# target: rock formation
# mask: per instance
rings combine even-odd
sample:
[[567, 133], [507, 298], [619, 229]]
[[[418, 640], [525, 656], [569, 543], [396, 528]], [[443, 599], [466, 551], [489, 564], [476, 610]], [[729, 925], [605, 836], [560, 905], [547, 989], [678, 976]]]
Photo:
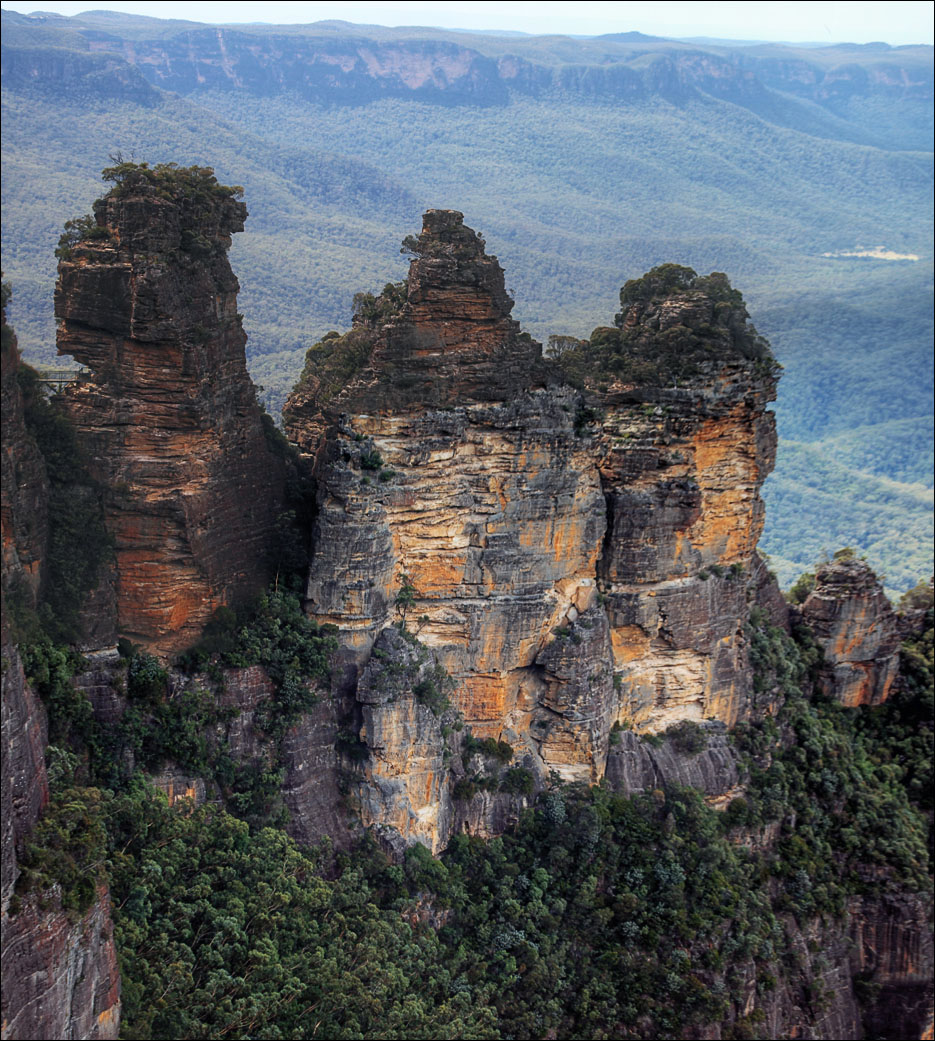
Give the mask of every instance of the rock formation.
[[2, 922], [2, 1038], [68, 1038], [109, 1039], [118, 1037], [120, 1018], [120, 982], [106, 887], [100, 887], [87, 912], [77, 919], [58, 907], [54, 893], [50, 905], [40, 901], [35, 892], [21, 897], [14, 891], [21, 871], [18, 863], [33, 828], [50, 798], [44, 756], [46, 741], [45, 712], [25, 679], [21, 662], [4, 620], [2, 631], [2, 771], [0, 775], [0, 807], [2, 811], [2, 833], [0, 837], [0, 918]]
[[16, 338], [6, 319], [6, 294], [4, 290], [0, 353], [0, 395], [2, 431], [0, 442], [0, 525], [2, 529], [2, 575], [4, 589], [35, 607], [41, 585], [41, 564], [48, 536], [48, 484], [45, 465], [40, 450], [26, 428], [24, 421], [24, 403], [17, 379], [19, 360]]
[[119, 976], [112, 934], [108, 892], [102, 887], [85, 915], [76, 921], [55, 905], [41, 904], [33, 893], [22, 898], [15, 891], [21, 873], [20, 860], [31, 832], [50, 799], [44, 755], [47, 741], [46, 713], [27, 681], [8, 621], [35, 610], [42, 589], [49, 540], [49, 487], [43, 455], [24, 423], [24, 403], [17, 379], [19, 360], [15, 337], [6, 322], [5, 299], [2, 320], [2, 432], [0, 451], [2, 470], [2, 685], [0, 743], [0, 918], [2, 922], [2, 1038], [80, 1037], [98, 1039], [116, 1038], [119, 1030]]
[[[555, 781], [606, 782], [623, 794], [689, 784], [719, 809], [743, 792], [748, 779], [725, 729], [756, 715], [747, 635], [752, 616], [788, 630], [787, 608], [755, 550], [764, 520], [759, 488], [773, 465], [775, 366], [726, 278], [667, 265], [624, 287], [616, 321], [549, 362], [513, 319], [502, 270], [458, 212], [433, 210], [407, 247], [414, 257], [407, 281], [359, 301], [353, 330], [317, 344], [286, 410], [287, 429], [318, 485], [305, 598], [307, 612], [341, 633], [330, 699], [292, 717], [275, 743], [263, 725], [277, 687], [260, 666], [228, 670], [212, 690], [219, 710], [203, 730], [208, 750], [223, 748], [237, 768], [280, 775], [291, 834], [309, 845], [326, 835], [342, 846], [351, 814], [398, 856], [417, 841], [438, 852], [454, 833], [501, 834], [542, 787]], [[91, 369], [64, 396], [103, 496], [115, 548], [113, 627], [165, 655], [193, 641], [214, 609], [259, 588], [283, 494], [283, 468], [269, 446], [243, 361], [243, 337], [226, 250], [246, 211], [207, 171], [121, 166], [114, 189], [64, 243], [56, 305], [61, 347]], [[45, 719], [4, 628], [2, 847], [4, 1037], [110, 1037], [119, 1031], [119, 984], [105, 888], [80, 918], [14, 895], [18, 854], [48, 800]], [[733, 965], [745, 992], [742, 1015], [758, 1013], [772, 1035], [859, 1036], [867, 1007], [871, 1029], [884, 1034], [888, 1007], [905, 1007], [897, 1029], [911, 1032], [924, 1017], [932, 950], [920, 901], [891, 893], [852, 899], [847, 916], [831, 926], [815, 917], [784, 923], [795, 961], [764, 997], [754, 956]], [[884, 701], [896, 674], [897, 625], [872, 571], [845, 554], [821, 569], [801, 613], [825, 651], [824, 688], [849, 706]], [[23, 428], [14, 345], [3, 336], [3, 590], [17, 586], [32, 606], [40, 589], [46, 533], [43, 457]], [[102, 725], [119, 723], [129, 704], [115, 650], [94, 653], [74, 683]], [[168, 762], [151, 777], [170, 799], [224, 800], [223, 784]], [[857, 973], [882, 986], [877, 1002], [859, 1002], [851, 985]], [[786, 820], [736, 840], [775, 848]], [[170, 670], [166, 697], [177, 697], [190, 679]], [[106, 596], [96, 593], [90, 611], [106, 614]]]
[[282, 466], [268, 448], [253, 386], [246, 372], [241, 316], [236, 312], [237, 281], [226, 258], [232, 232], [242, 230], [246, 210], [233, 191], [218, 185], [209, 170], [117, 168], [116, 187], [95, 205], [95, 218], [80, 226], [63, 250], [55, 299], [59, 353], [70, 355], [89, 369], [67, 392], [67, 406], [91, 461], [92, 473], [108, 491], [104, 513], [115, 544], [117, 626], [121, 634], [166, 654], [193, 643], [215, 608], [259, 591], [267, 579], [269, 539], [282, 498]]
[[[641, 387], [601, 373], [608, 352], [592, 348], [583, 392], [541, 360], [539, 346], [517, 329], [499, 265], [456, 211], [428, 211], [420, 237], [406, 242], [414, 256], [408, 280], [359, 310], [354, 330], [310, 350], [304, 375], [285, 408], [287, 432], [315, 464], [319, 493], [306, 607], [318, 620], [338, 625], [344, 645], [342, 691], [354, 692], [362, 669], [372, 693], [368, 659], [376, 636], [392, 623], [405, 622], [454, 679], [452, 702], [474, 734], [508, 741], [541, 779], [554, 769], [564, 779], [596, 782], [604, 775], [612, 723], [659, 731], [681, 719], [736, 721], [748, 715], [749, 667], [743, 630], [764, 511], [758, 489], [774, 463], [775, 435], [768, 404], [776, 381], [768, 354], [748, 326], [740, 298], [721, 276], [685, 281], [630, 309], [619, 321], [629, 348], [654, 377]], [[674, 382], [651, 362], [675, 336], [686, 335], [703, 357]], [[426, 781], [418, 816], [446, 821], [437, 776]], [[363, 740], [383, 731], [381, 698], [368, 695]], [[386, 772], [387, 745], [383, 737], [370, 769]], [[393, 743], [397, 773], [410, 758], [398, 741]], [[379, 820], [371, 798], [368, 819]]]
[[897, 618], [875, 574], [867, 564], [848, 551], [840, 551], [832, 561], [820, 567], [816, 573], [814, 587], [802, 606], [802, 614], [823, 650], [825, 659], [821, 672], [821, 683], [824, 693], [851, 707], [868, 704], [878, 704], [886, 700], [898, 673], [900, 637]]

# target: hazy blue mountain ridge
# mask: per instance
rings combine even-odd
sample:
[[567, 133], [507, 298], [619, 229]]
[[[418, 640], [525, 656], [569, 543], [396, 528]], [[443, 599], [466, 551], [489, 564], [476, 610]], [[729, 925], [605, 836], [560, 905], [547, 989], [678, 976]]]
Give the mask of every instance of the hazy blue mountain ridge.
[[[461, 209], [501, 258], [522, 324], [543, 343], [552, 332], [582, 336], [613, 318], [621, 284], [665, 260], [728, 273], [786, 369], [776, 409], [782, 436], [836, 466], [831, 440], [858, 426], [872, 476], [913, 486], [876, 514], [886, 530], [875, 535], [853, 519], [875, 509], [865, 484], [842, 477], [830, 507], [807, 467], [780, 468], [766, 492], [770, 507], [765, 547], [779, 559], [784, 580], [811, 563], [815, 543], [833, 551], [843, 537], [865, 551], [877, 544], [931, 570], [930, 511], [930, 452], [900, 451], [893, 430], [910, 444], [931, 444], [932, 48], [731, 46], [618, 35], [597, 38], [533, 37], [347, 25], [212, 27], [94, 12], [72, 19], [4, 14], [4, 270], [14, 286], [12, 317], [27, 357], [49, 361], [54, 354], [51, 309], [55, 243], [64, 220], [87, 211], [110, 154], [215, 166], [222, 181], [243, 184], [251, 218], [232, 250], [248, 332], [251, 369], [275, 409], [300, 370], [305, 349], [328, 329], [348, 326], [352, 294], [403, 277], [399, 243], [429, 205]], [[880, 247], [897, 259], [846, 256]], [[892, 577], [894, 560], [870, 558]], [[838, 498], [837, 523], [825, 530]]]

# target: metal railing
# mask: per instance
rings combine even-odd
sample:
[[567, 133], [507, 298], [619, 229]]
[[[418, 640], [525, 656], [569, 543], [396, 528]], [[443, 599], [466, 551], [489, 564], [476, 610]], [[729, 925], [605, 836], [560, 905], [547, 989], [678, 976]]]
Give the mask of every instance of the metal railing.
[[81, 373], [87, 370], [80, 368], [64, 368], [36, 367], [39, 377], [38, 382], [46, 387], [54, 388], [54, 392], [59, 393], [69, 384], [76, 381]]

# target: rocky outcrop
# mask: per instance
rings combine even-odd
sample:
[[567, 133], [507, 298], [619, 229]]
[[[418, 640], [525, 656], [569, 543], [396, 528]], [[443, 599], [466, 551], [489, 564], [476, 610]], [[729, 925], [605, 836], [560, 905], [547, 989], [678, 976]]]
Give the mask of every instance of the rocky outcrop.
[[[508, 316], [512, 306], [499, 265], [455, 211], [428, 211], [421, 235], [405, 244], [414, 257], [407, 281], [360, 306], [354, 329], [310, 349], [305, 371], [284, 412], [288, 434], [314, 464], [319, 490], [306, 599], [309, 613], [341, 630], [340, 693], [371, 699], [371, 649], [379, 634], [396, 621], [409, 625], [453, 679], [452, 703], [474, 735], [507, 741], [541, 780], [554, 770], [564, 779], [597, 783], [605, 773], [612, 723], [656, 732], [681, 719], [736, 721], [749, 715], [750, 672], [744, 628], [751, 598], [773, 588], [754, 550], [764, 521], [759, 487], [773, 465], [776, 434], [766, 406], [775, 388], [774, 365], [723, 275], [703, 279], [677, 267], [677, 284], [630, 305], [611, 331], [643, 383], [620, 379], [597, 338], [584, 359], [587, 375], [576, 390]], [[379, 738], [366, 701], [361, 736], [369, 746], [372, 792], [361, 796], [368, 823], [391, 824], [434, 847], [445, 840], [412, 823], [384, 778], [406, 773], [414, 756], [426, 768], [413, 816], [446, 830], [442, 743], [417, 712], [386, 725], [412, 742]], [[688, 342], [690, 365], [678, 352]]]
[[90, 370], [67, 392], [67, 407], [89, 456], [93, 475], [106, 490], [105, 515], [115, 546], [117, 624], [120, 633], [166, 654], [193, 642], [215, 608], [258, 591], [267, 578], [269, 541], [282, 500], [282, 465], [266, 444], [260, 410], [245, 365], [245, 336], [236, 307], [237, 283], [226, 257], [231, 234], [242, 229], [246, 208], [206, 170], [121, 168], [116, 187], [95, 205], [95, 220], [81, 227], [61, 260], [55, 300], [59, 353], [71, 355]]
[[801, 613], [823, 650], [825, 660], [820, 673], [820, 682], [824, 692], [849, 707], [883, 703], [887, 698], [898, 674], [900, 637], [897, 619], [877, 577], [867, 564], [842, 550], [832, 561], [818, 568], [814, 587], [802, 606]]
[[285, 406], [284, 417], [290, 438], [306, 452], [318, 453], [326, 442], [326, 434], [346, 415], [394, 415], [411, 410], [451, 409], [479, 402], [504, 402], [545, 383], [540, 348], [509, 316], [514, 303], [504, 289], [504, 273], [496, 258], [485, 253], [483, 239], [463, 223], [463, 215], [456, 211], [432, 210], [425, 213], [422, 234], [407, 240], [406, 247], [414, 257], [406, 283], [388, 287], [378, 300], [358, 311], [353, 332], [342, 338], [331, 359], [313, 347], [302, 377]]
[[701, 792], [714, 808], [721, 808], [742, 791], [743, 773], [736, 750], [729, 740], [722, 724], [710, 723], [699, 726], [694, 725], [681, 736], [677, 730], [662, 739], [642, 740], [631, 731], [615, 732], [607, 763], [606, 778], [611, 786], [627, 795], [674, 786], [691, 787]]
[[598, 570], [611, 627], [615, 670], [621, 689], [619, 720], [655, 732], [681, 719], [717, 719], [730, 725], [747, 716], [751, 677], [743, 628], [748, 609], [748, 590], [764, 586], [755, 550], [766, 515], [758, 491], [775, 463], [775, 422], [766, 405], [775, 397], [776, 373], [771, 358], [751, 325], [739, 296], [719, 274], [701, 278], [689, 269], [666, 265], [624, 286], [616, 328], [594, 331], [583, 377], [598, 414], [594, 426], [596, 456], [607, 506], [608, 530]]

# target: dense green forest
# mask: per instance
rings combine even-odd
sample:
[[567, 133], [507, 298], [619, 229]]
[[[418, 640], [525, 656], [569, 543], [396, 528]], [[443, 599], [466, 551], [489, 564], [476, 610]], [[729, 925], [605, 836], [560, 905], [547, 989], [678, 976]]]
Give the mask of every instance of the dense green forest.
[[[931, 48], [706, 49], [665, 41], [518, 39], [334, 25], [285, 29], [275, 46], [355, 54], [354, 47], [403, 47], [403, 57], [470, 49], [477, 90], [406, 91], [396, 79], [309, 88], [299, 61], [278, 84], [244, 58], [236, 85], [217, 73], [215, 34], [171, 23], [104, 15], [36, 22], [4, 13], [4, 268], [15, 289], [11, 314], [27, 359], [48, 363], [54, 356], [51, 304], [55, 244], [64, 221], [84, 213], [99, 192], [97, 174], [111, 155], [214, 166], [222, 182], [243, 184], [251, 219], [231, 252], [241, 282], [250, 368], [274, 414], [301, 370], [305, 350], [330, 329], [347, 329], [353, 296], [405, 275], [399, 244], [429, 205], [460, 209], [501, 259], [522, 325], [544, 344], [552, 334], [583, 336], [612, 318], [620, 285], [663, 261], [728, 272], [785, 370], [776, 407], [781, 438], [803, 447], [783, 453], [765, 494], [769, 507], [765, 542], [784, 583], [842, 541], [860, 548], [900, 592], [931, 571], [932, 320]], [[782, 71], [792, 66], [848, 79], [847, 89], [812, 92]], [[173, 60], [128, 65], [116, 43], [122, 33], [140, 48], [166, 48]], [[229, 41], [260, 50], [277, 27], [241, 29]], [[201, 81], [172, 47], [184, 27], [184, 47], [201, 56]], [[495, 61], [519, 61], [527, 79], [503, 80]], [[902, 260], [842, 256], [880, 245]], [[900, 93], [884, 85], [895, 62], [908, 86]], [[89, 38], [112, 53], [87, 52]]]
[[[228, 798], [237, 817], [213, 804], [187, 812], [169, 806], [137, 769], [128, 773], [124, 741], [133, 740], [137, 763], [154, 769], [165, 758], [204, 748], [205, 719], [189, 696], [168, 698], [166, 670], [130, 647], [126, 661], [130, 710], [118, 725], [96, 722], [69, 678], [81, 660], [43, 639], [24, 648], [27, 667], [50, 712], [52, 801], [32, 836], [16, 900], [58, 893], [64, 908], [77, 915], [92, 902], [98, 881], [110, 884], [123, 991], [123, 1038], [225, 1037], [323, 1038], [674, 1037], [721, 1023], [723, 1038], [761, 1038], [771, 994], [781, 984], [817, 1016], [827, 996], [802, 950], [800, 929], [819, 918], [833, 932], [852, 897], [925, 890], [930, 884], [933, 710], [931, 586], [915, 593], [928, 607], [926, 632], [903, 646], [904, 687], [885, 706], [852, 710], [808, 696], [818, 653], [806, 632], [793, 639], [754, 612], [749, 630], [759, 690], [781, 691], [785, 703], [778, 715], [738, 729], [733, 737], [750, 773], [744, 792], [717, 813], [693, 790], [670, 787], [628, 799], [605, 788], [552, 784], [510, 832], [490, 841], [458, 835], [439, 861], [418, 845], [392, 864], [365, 835], [350, 852], [301, 849], [275, 826], [276, 804]], [[269, 601], [240, 631], [245, 660], [273, 659], [288, 646], [256, 639]], [[310, 678], [323, 676], [324, 659], [314, 653], [301, 669]], [[682, 743], [698, 753], [706, 742], [697, 727]], [[865, 1011], [873, 1010], [874, 991], [859, 994]], [[775, 841], [750, 841], [772, 825]]]

